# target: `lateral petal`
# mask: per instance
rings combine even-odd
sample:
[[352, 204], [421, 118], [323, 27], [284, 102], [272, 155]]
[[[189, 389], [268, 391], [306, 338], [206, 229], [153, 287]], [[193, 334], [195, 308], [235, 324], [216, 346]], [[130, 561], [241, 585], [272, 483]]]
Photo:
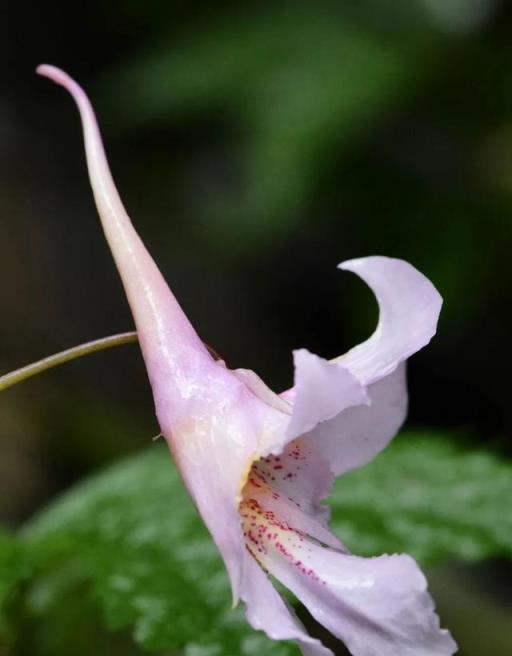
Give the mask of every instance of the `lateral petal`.
[[282, 454], [263, 458], [253, 464], [246, 484], [242, 492], [243, 501], [255, 500], [260, 508], [270, 513], [295, 529], [311, 536], [323, 543], [338, 549], [346, 550], [342, 543], [328, 530], [329, 508], [319, 502], [327, 496], [334, 478], [328, 464], [305, 438], [298, 438], [286, 445]]
[[286, 442], [310, 431], [320, 423], [330, 419], [349, 407], [369, 403], [365, 389], [349, 370], [345, 367], [328, 361], [311, 353], [305, 349], [294, 351], [295, 376], [294, 387], [294, 396], [292, 414], [286, 433]]
[[232, 371], [261, 401], [281, 414], [283, 421], [287, 421], [287, 428], [280, 432], [268, 433], [260, 442], [258, 457], [264, 457], [270, 454], [279, 455], [293, 440], [311, 431], [320, 424], [333, 418], [347, 408], [370, 403], [366, 389], [345, 366], [328, 361], [304, 349], [293, 351], [295, 372], [294, 377], [294, 387], [281, 395], [275, 394], [253, 371], [240, 369]]
[[337, 476], [368, 463], [382, 450], [386, 447], [399, 430], [406, 417], [408, 400], [406, 381], [406, 364], [402, 361], [393, 372], [369, 386], [367, 391], [371, 404], [348, 408], [330, 420], [320, 424], [304, 438], [328, 463], [333, 473]]

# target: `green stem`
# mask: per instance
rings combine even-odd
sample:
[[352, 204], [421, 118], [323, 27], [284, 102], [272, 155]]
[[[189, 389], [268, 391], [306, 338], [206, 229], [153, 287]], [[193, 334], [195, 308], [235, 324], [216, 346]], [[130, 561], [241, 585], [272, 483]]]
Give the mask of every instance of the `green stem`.
[[18, 383], [47, 370], [83, 356], [117, 346], [137, 342], [138, 338], [136, 332], [127, 332], [102, 338], [82, 344], [44, 358], [36, 362], [6, 374], [0, 377], [0, 392]]

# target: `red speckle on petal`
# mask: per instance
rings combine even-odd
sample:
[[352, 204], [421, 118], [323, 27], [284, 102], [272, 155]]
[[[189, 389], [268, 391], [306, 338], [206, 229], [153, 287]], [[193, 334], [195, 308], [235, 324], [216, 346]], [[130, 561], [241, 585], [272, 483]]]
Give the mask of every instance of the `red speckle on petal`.
[[[308, 458], [312, 452], [308, 449], [304, 449], [299, 442], [294, 441], [281, 456], [268, 456], [253, 464], [247, 481], [242, 491], [242, 500], [240, 504], [240, 515], [246, 547], [265, 571], [272, 571], [272, 561], [277, 558], [284, 559], [304, 576], [325, 585], [309, 562], [312, 551], [309, 547], [309, 537], [280, 517], [280, 507], [288, 508], [286, 517], [295, 517], [289, 513], [291, 502], [299, 519], [302, 506], [294, 497], [294, 482], [304, 476], [301, 472], [308, 467]], [[288, 492], [286, 496], [282, 496], [277, 490]]]

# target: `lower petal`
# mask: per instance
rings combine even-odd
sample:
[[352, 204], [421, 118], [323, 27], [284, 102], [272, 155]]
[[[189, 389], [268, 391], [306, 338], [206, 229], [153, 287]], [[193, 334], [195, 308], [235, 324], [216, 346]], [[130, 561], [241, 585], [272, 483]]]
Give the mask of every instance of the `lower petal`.
[[414, 560], [404, 554], [365, 559], [343, 553], [320, 545], [300, 532], [277, 520], [251, 502], [249, 519], [256, 524], [253, 541], [248, 543], [248, 547], [262, 567], [283, 583], [306, 607], [316, 620], [347, 645], [353, 656], [450, 656], [456, 652], [456, 646], [448, 631], [441, 629], [424, 577]]
[[334, 635], [344, 641], [353, 656], [450, 656], [456, 652], [456, 645], [447, 631], [440, 629], [432, 601], [426, 589], [426, 581], [412, 558], [404, 555], [382, 556], [377, 558], [365, 559], [330, 551], [325, 548], [314, 545], [312, 551], [303, 561], [303, 568], [298, 568], [282, 557], [273, 559], [271, 564], [265, 557], [263, 561], [273, 574], [301, 600], [315, 619], [322, 624]]
[[248, 621], [254, 629], [264, 631], [268, 637], [274, 640], [292, 640], [297, 641], [304, 656], [332, 656], [332, 652], [326, 648], [317, 640], [308, 635], [302, 625], [293, 612], [274, 588], [265, 573], [251, 555], [247, 553], [245, 562], [243, 586], [241, 590], [241, 597], [246, 604], [246, 613]]

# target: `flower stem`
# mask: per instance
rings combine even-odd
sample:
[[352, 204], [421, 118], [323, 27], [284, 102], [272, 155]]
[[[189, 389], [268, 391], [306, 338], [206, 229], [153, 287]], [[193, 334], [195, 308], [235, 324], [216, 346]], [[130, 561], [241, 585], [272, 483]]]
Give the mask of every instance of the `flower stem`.
[[139, 341], [136, 332], [126, 332], [102, 338], [79, 345], [49, 356], [26, 366], [8, 373], [0, 377], [0, 392], [18, 383], [47, 370], [78, 358], [87, 355], [114, 347]]

